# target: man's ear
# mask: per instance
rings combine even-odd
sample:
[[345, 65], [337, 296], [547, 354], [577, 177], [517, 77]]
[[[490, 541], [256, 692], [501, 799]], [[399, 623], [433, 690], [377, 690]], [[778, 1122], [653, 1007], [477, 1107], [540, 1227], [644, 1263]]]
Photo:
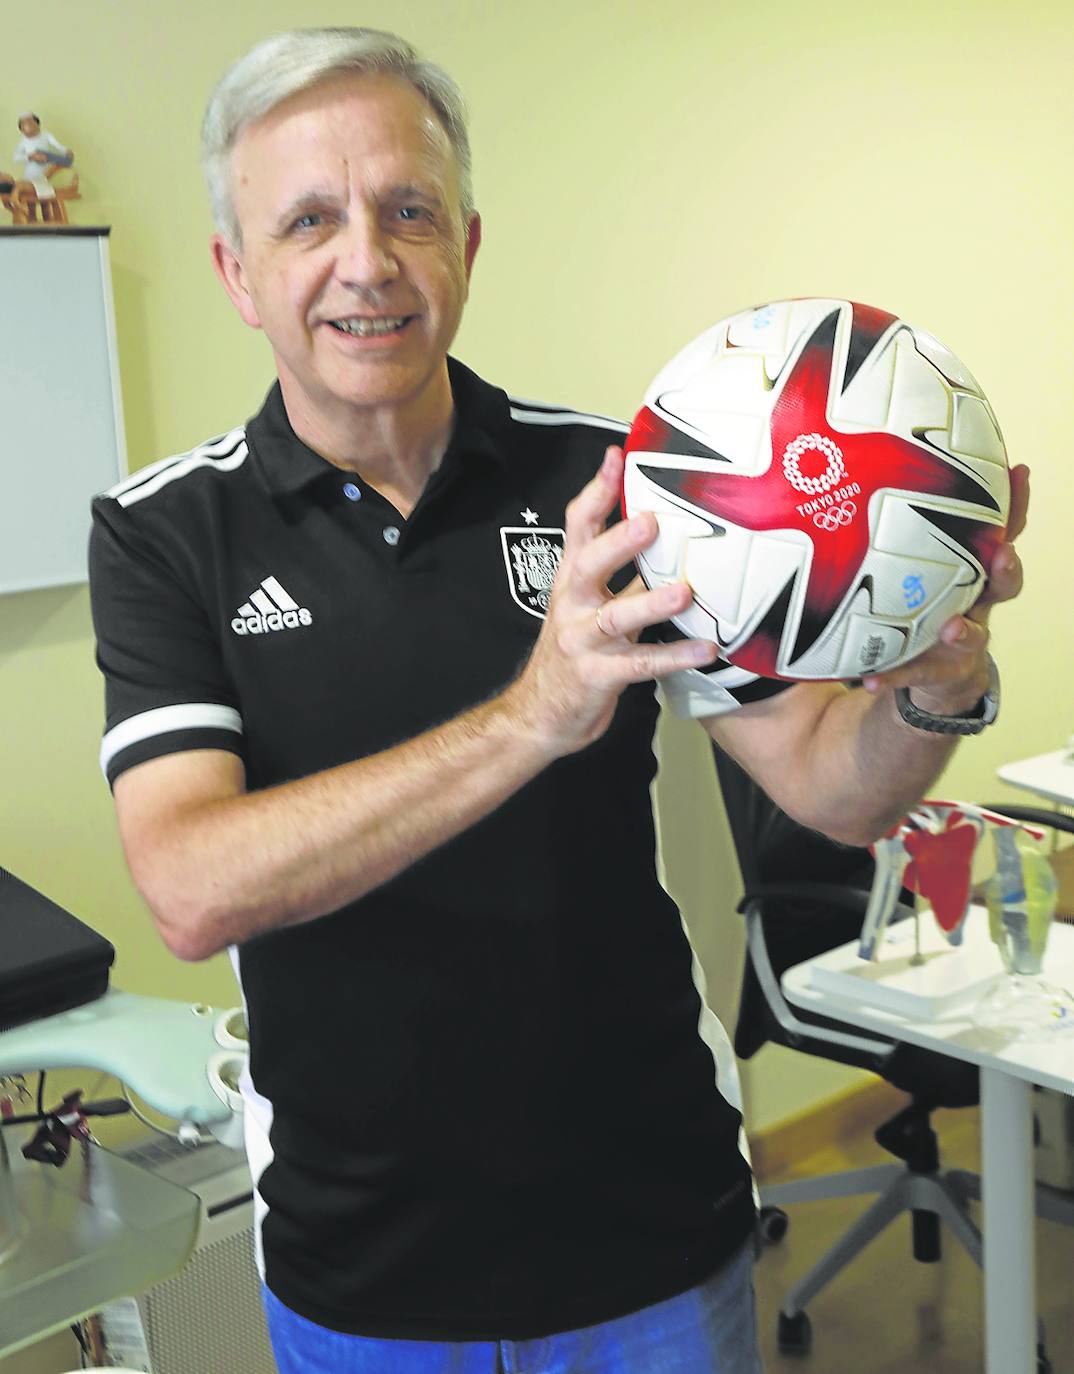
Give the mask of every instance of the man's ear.
[[471, 215], [466, 232], [465, 254], [464, 258], [467, 282], [469, 281], [475, 259], [481, 240], [481, 219], [479, 213], [475, 212]]
[[244, 322], [252, 328], [260, 328], [261, 324], [255, 304], [247, 286], [246, 277], [241, 257], [231, 248], [223, 236], [217, 232], [210, 240], [210, 251], [213, 267], [224, 288]]

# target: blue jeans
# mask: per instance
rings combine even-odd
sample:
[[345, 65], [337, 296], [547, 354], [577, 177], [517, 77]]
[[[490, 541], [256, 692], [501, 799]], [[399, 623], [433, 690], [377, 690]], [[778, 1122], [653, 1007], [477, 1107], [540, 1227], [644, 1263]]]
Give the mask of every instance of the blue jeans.
[[763, 1374], [756, 1341], [752, 1276], [753, 1248], [749, 1245], [707, 1282], [683, 1294], [621, 1318], [565, 1333], [528, 1340], [448, 1342], [370, 1338], [339, 1333], [322, 1327], [290, 1311], [266, 1287], [263, 1292], [268, 1328], [280, 1374]]

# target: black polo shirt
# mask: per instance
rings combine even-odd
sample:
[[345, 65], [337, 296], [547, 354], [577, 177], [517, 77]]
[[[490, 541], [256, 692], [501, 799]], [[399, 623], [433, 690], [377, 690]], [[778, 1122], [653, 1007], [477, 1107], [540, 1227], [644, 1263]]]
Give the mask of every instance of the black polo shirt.
[[[250, 1021], [247, 1142], [258, 1193], [259, 1253], [267, 1283], [284, 1303], [316, 1323], [370, 1335], [450, 1339], [523, 1338], [595, 1323], [660, 1300], [701, 1281], [745, 1241], [753, 1211], [730, 1047], [699, 995], [681, 918], [657, 880], [652, 810], [654, 690], [646, 683], [624, 692], [610, 730], [590, 748], [553, 764], [482, 821], [358, 902], [324, 918], [255, 938], [233, 953]], [[90, 579], [108, 716], [101, 760], [110, 782], [131, 765], [181, 749], [222, 748], [241, 755], [251, 791], [389, 748], [487, 698], [514, 678], [538, 634], [563, 540], [564, 509], [626, 427], [603, 418], [512, 399], [450, 361], [457, 422], [447, 453], [407, 521], [359, 476], [330, 465], [295, 438], [277, 386], [249, 425], [137, 473], [95, 502]], [[783, 687], [722, 669], [708, 676], [710, 711]]]

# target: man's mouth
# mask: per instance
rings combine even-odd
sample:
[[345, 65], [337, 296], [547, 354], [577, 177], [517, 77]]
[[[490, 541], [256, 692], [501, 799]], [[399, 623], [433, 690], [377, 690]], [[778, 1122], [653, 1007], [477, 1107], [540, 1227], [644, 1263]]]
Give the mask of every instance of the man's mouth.
[[329, 324], [338, 331], [360, 337], [378, 337], [400, 332], [415, 316], [408, 315], [395, 317], [351, 317], [329, 320]]

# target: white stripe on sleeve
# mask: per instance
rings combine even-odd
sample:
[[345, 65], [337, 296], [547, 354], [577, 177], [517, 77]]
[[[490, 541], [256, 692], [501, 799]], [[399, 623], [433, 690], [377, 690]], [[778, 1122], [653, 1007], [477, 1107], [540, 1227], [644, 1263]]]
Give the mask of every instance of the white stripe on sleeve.
[[233, 708], [213, 703], [190, 703], [152, 709], [129, 718], [106, 733], [102, 741], [100, 753], [100, 766], [106, 777], [109, 764], [119, 752], [135, 744], [159, 735], [180, 730], [205, 728], [226, 729], [239, 734], [243, 732], [241, 715]]
[[105, 494], [110, 497], [117, 498], [128, 491], [139, 486], [174, 465], [184, 462], [192, 456], [201, 455], [213, 457], [227, 454], [233, 451], [245, 436], [245, 427], [237, 427], [214, 441], [204, 444], [193, 450], [180, 454], [172, 455], [140, 468], [132, 474], [107, 490]]
[[546, 412], [525, 410], [515, 406], [510, 406], [510, 415], [515, 421], [528, 424], [558, 426], [578, 424], [616, 431], [625, 434], [630, 432], [630, 425], [608, 418], [571, 411], [555, 412]]
[[209, 467], [218, 472], [229, 472], [241, 467], [248, 454], [248, 445], [243, 441], [235, 452], [225, 458], [215, 458], [197, 451], [160, 471], [152, 479], [133, 489], [125, 491], [116, 497], [119, 504], [126, 508], [145, 499], [177, 479], [200, 467]]

